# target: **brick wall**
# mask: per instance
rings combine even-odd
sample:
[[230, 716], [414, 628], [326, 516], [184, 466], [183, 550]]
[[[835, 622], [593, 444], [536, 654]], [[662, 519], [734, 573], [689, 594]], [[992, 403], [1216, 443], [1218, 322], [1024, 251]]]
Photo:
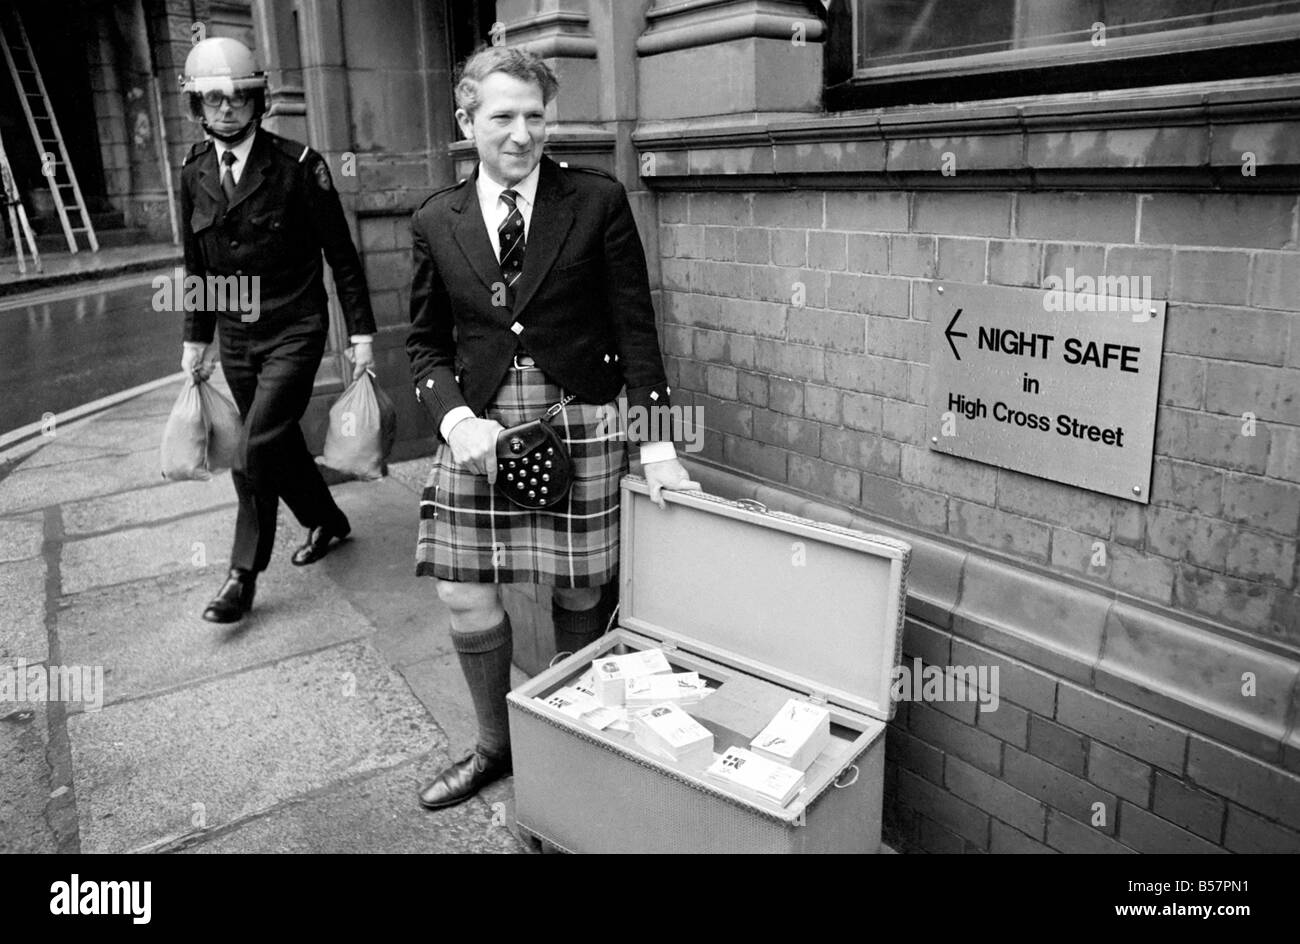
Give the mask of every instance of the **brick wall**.
[[[1186, 620], [1284, 647], [1300, 644], [1296, 538], [1300, 522], [1300, 284], [1296, 196], [1213, 194], [762, 191], [750, 193], [663, 193], [659, 199], [663, 340], [675, 400], [703, 406], [705, 460], [913, 534], [1076, 579], [1105, 596], [1129, 597]], [[904, 651], [934, 665], [999, 665], [1001, 703], [995, 712], [979, 712], [974, 702], [903, 704], [887, 732], [886, 837], [900, 848], [933, 852], [1300, 852], [1300, 771], [1274, 739], [1248, 753], [1215, 738], [1201, 716], [1160, 702], [1162, 717], [1103, 691], [1088, 640], [1074, 656], [1026, 662], [972, 640], [962, 625], [926, 623], [923, 610], [909, 618]], [[926, 445], [929, 317], [920, 288], [928, 279], [1034, 287], [1068, 267], [1096, 275], [1150, 275], [1154, 294], [1169, 299], [1150, 504], [1144, 506], [930, 451]], [[1044, 611], [1069, 624], [1074, 605], [1063, 597]], [[997, 580], [997, 570], [967, 568], [965, 580]], [[1076, 634], [1102, 633], [1100, 610]], [[1106, 545], [1106, 567], [1092, 567], [1097, 541]], [[966, 587], [966, 596], [1015, 592]], [[1244, 435], [1247, 412], [1255, 415], [1254, 435]], [[1290, 682], [1270, 696], [1289, 700]], [[1166, 653], [1169, 666], [1191, 656]], [[1069, 625], [1052, 632], [1068, 641]]]
[[885, 840], [901, 850], [930, 852], [1063, 853], [1300, 853], [1300, 777], [1223, 745], [1207, 737], [913, 619], [909, 620], [903, 651], [930, 664], [998, 666], [1000, 701], [995, 711], [979, 711], [976, 702], [902, 703], [886, 734]]
[[[704, 407], [706, 458], [908, 529], [1075, 576], [1088, 584], [1287, 645], [1300, 645], [1296, 544], [1300, 515], [1300, 263], [1296, 196], [1267, 194], [764, 191], [661, 194], [659, 208], [664, 344], [675, 398]], [[1032, 287], [1069, 266], [1079, 273], [1151, 276], [1154, 292], [1169, 299], [1150, 505], [1144, 506], [929, 451], [924, 442], [928, 378], [928, 315], [914, 286], [930, 278]], [[1096, 541], [1106, 544], [1106, 566], [1093, 566]]]

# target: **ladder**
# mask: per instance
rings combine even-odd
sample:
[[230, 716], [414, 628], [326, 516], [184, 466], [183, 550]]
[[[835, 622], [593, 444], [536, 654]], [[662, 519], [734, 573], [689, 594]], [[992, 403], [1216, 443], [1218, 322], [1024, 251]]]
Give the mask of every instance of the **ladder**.
[[36, 273], [43, 270], [34, 234], [29, 223], [7, 158], [2, 139], [0, 139], [0, 202], [5, 205], [15, 246], [19, 275], [25, 275], [27, 270], [24, 258], [23, 244], [25, 240], [32, 257]]
[[92, 252], [98, 252], [98, 242], [57, 121], [20, 15], [16, 8], [6, 4], [0, 7], [0, 44], [27, 121], [71, 254], [79, 251], [77, 236], [82, 233]]

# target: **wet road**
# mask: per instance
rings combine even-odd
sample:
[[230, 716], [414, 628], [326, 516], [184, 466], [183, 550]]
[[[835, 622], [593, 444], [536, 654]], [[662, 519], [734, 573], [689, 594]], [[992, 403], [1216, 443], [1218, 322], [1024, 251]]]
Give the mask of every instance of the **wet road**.
[[181, 327], [178, 314], [153, 311], [152, 272], [113, 280], [57, 289], [19, 298], [0, 298], [0, 434], [39, 420], [46, 413], [59, 412], [176, 372], [179, 368]]

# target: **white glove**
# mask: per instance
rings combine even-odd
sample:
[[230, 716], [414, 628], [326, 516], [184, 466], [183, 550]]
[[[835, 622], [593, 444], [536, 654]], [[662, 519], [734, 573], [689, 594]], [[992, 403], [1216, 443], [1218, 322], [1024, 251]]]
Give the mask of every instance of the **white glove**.
[[181, 367], [182, 372], [194, 375], [196, 379], [206, 381], [214, 369], [217, 362], [217, 352], [214, 345], [200, 342], [183, 342], [183, 349]]
[[345, 352], [354, 365], [352, 380], [356, 381], [368, 370], [373, 373], [375, 360], [371, 340], [357, 341]]

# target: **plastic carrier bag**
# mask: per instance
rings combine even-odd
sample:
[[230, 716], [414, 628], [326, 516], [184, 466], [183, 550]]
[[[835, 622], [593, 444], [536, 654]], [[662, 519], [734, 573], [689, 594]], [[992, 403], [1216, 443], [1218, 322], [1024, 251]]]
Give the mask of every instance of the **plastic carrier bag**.
[[192, 376], [187, 378], [169, 416], [164, 430], [161, 448], [162, 475], [169, 480], [207, 480], [213, 473], [230, 467], [237, 451], [241, 430], [241, 421], [235, 404], [206, 382], [199, 382]]
[[390, 398], [374, 384], [371, 374], [367, 372], [348, 386], [329, 411], [329, 422], [322, 455], [318, 460], [320, 464], [344, 474], [367, 480], [380, 479], [386, 471], [386, 459], [392, 449], [396, 435], [396, 410]]

